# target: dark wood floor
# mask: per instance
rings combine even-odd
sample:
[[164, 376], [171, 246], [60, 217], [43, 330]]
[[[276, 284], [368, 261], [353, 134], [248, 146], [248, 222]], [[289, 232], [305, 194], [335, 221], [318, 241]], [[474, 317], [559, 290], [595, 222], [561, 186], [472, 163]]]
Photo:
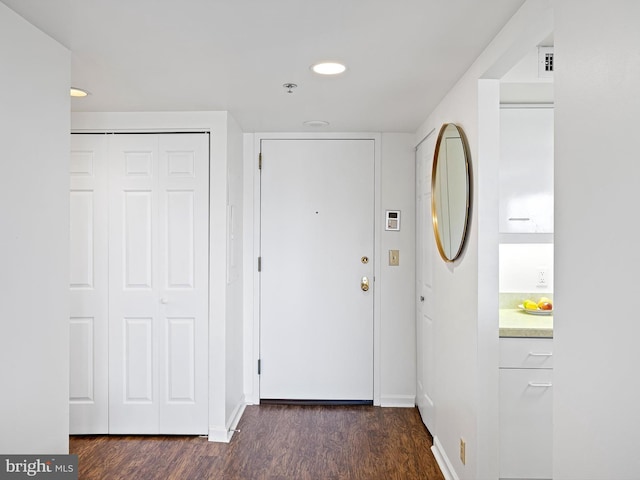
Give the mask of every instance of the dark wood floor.
[[205, 438], [177, 436], [71, 436], [70, 453], [79, 454], [79, 480], [154, 480], [158, 479], [203, 480], [328, 480], [332, 479], [375, 480], [410, 480], [417, 479], [444, 480], [430, 449], [432, 441], [416, 410], [357, 406], [299, 406], [264, 405], [248, 406], [229, 444], [208, 442]]

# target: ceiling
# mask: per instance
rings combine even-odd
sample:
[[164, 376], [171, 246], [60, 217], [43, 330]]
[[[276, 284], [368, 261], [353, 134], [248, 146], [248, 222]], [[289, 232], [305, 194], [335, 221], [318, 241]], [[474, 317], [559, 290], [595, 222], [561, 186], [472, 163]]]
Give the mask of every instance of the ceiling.
[[[245, 132], [292, 131], [364, 131], [413, 132], [521, 5], [522, 0], [21, 0], [0, 0], [33, 24], [72, 51], [72, 85], [92, 92], [88, 98], [71, 100], [72, 111], [159, 111], [228, 110]], [[345, 62], [348, 70], [338, 77], [320, 77], [309, 69], [313, 63], [326, 60]], [[324, 120], [330, 122], [329, 127], [304, 127], [305, 120]], [[288, 82], [299, 85], [290, 94], [281, 86]]]

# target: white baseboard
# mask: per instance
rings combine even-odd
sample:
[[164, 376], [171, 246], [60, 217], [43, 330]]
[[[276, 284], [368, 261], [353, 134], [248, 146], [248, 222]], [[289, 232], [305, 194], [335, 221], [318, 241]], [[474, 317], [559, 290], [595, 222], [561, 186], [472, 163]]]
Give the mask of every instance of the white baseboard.
[[230, 440], [229, 433], [226, 428], [222, 427], [214, 426], [209, 426], [208, 441], [213, 442], [228, 443]]
[[229, 440], [230, 440], [245, 410], [247, 403], [244, 401], [237, 405], [229, 419], [227, 426], [228, 432], [230, 432], [229, 436]]
[[390, 407], [411, 408], [415, 407], [416, 403], [416, 397], [413, 395], [394, 395], [390, 396], [380, 396], [380, 407]]
[[224, 428], [217, 426], [210, 426], [209, 431], [208, 440], [212, 442], [229, 443], [244, 412], [247, 404], [243, 401], [236, 406], [228, 421], [226, 426]]
[[459, 479], [441, 444], [438, 437], [434, 437], [433, 445], [431, 449], [443, 475], [446, 480], [459, 480]]

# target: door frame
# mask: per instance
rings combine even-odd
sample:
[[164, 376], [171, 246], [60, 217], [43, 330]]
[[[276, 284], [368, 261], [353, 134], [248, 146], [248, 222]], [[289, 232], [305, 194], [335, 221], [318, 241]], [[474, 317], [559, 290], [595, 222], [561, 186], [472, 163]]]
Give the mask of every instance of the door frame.
[[[260, 279], [258, 268], [258, 258], [260, 254], [260, 236], [261, 232], [260, 203], [261, 196], [260, 185], [259, 155], [262, 140], [302, 140], [306, 139], [313, 140], [325, 139], [374, 140], [374, 281], [381, 279], [381, 229], [383, 225], [381, 202], [381, 134], [377, 133], [255, 133], [253, 139], [245, 138], [245, 209], [246, 218], [254, 222], [251, 226], [252, 238], [245, 238], [245, 241], [252, 242], [251, 246], [246, 245], [246, 252], [253, 257], [245, 261], [246, 268], [251, 272], [245, 271], [245, 304], [246, 308], [245, 319], [245, 402], [253, 404], [260, 404], [260, 380], [258, 372], [258, 364], [260, 352]], [[380, 353], [381, 349], [380, 336], [380, 301], [379, 288], [373, 288], [374, 323], [373, 328], [373, 405], [380, 405]], [[249, 192], [253, 195], [250, 201], [247, 196]]]

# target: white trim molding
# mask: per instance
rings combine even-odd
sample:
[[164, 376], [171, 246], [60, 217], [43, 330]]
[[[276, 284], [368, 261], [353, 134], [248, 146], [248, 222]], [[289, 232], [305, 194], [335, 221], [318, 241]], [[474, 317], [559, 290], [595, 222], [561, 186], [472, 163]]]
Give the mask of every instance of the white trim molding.
[[416, 405], [416, 395], [386, 395], [380, 397], [380, 406], [383, 407], [410, 408], [414, 408]]
[[245, 410], [247, 403], [243, 402], [236, 406], [225, 428], [223, 429], [216, 426], [210, 426], [209, 428], [208, 441], [213, 442], [229, 443], [237, 430], [237, 426]]
[[434, 437], [433, 445], [431, 449], [443, 475], [446, 480], [460, 480], [456, 473], [443, 448], [438, 438], [439, 437]]

